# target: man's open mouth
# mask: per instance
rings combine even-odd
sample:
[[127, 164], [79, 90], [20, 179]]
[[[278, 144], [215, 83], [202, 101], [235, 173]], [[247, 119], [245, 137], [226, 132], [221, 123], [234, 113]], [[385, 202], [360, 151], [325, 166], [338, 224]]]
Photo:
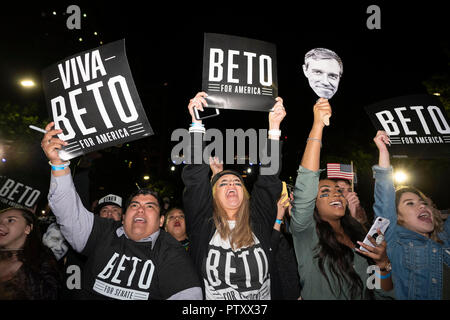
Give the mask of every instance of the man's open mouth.
[[142, 217], [135, 217], [133, 221], [136, 223], [145, 223], [146, 221], [147, 220]]

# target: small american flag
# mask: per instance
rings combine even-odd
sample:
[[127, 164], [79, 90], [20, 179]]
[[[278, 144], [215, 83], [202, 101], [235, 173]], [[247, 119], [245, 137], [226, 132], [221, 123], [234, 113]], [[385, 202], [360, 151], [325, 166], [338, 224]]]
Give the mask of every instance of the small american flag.
[[327, 163], [327, 176], [328, 178], [332, 178], [345, 179], [352, 180], [353, 178], [352, 166], [348, 164], [331, 163]]

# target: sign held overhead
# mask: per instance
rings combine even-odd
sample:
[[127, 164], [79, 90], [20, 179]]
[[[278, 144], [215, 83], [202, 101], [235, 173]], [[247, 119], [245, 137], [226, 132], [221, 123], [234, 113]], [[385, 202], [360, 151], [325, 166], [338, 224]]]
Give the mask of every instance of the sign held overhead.
[[125, 40], [120, 40], [106, 45], [71, 56], [47, 68], [43, 72], [44, 90], [49, 113], [55, 123], [55, 129], [60, 129], [64, 131], [57, 136], [69, 144], [59, 152], [61, 159], [68, 160], [83, 154], [153, 135], [153, 131], [150, 125], [135, 86], [125, 53]]
[[373, 124], [377, 130], [384, 130], [389, 135], [392, 144], [391, 149], [391, 155], [399, 157], [422, 158], [438, 158], [450, 156], [450, 125], [444, 109], [440, 101], [437, 97], [430, 95], [411, 95], [398, 97], [373, 104], [365, 108]]
[[276, 49], [275, 45], [267, 42], [234, 36], [210, 33], [205, 33], [204, 40], [203, 73], [202, 90], [208, 93], [207, 101], [209, 107], [227, 109], [262, 111], [270, 111], [278, 95]]

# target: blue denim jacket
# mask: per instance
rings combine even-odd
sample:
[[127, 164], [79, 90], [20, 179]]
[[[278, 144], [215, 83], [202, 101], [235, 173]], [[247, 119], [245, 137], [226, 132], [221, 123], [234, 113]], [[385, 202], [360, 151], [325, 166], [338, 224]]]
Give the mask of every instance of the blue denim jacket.
[[390, 220], [390, 224], [386, 232], [385, 236], [387, 243], [387, 253], [392, 265], [392, 274], [395, 292], [397, 299], [429, 299], [436, 300], [441, 299], [442, 295], [443, 279], [443, 262], [450, 266], [450, 224], [448, 218], [445, 224], [444, 231], [439, 234], [439, 238], [445, 243], [442, 245], [413, 231], [407, 229], [397, 224], [397, 214], [395, 202], [395, 191], [392, 179], [392, 168], [385, 169], [376, 165], [373, 168], [375, 183], [375, 189], [374, 193], [375, 201], [373, 208], [376, 217], [383, 217]]

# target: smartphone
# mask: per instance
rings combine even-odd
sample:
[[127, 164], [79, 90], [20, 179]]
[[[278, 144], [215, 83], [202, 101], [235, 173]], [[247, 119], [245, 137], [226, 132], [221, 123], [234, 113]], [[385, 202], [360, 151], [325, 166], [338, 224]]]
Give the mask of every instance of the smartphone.
[[[374, 247], [374, 245], [369, 241], [368, 236], [372, 236], [375, 240], [378, 236], [377, 229], [381, 229], [380, 230], [384, 235], [386, 230], [390, 223], [388, 219], [380, 217], [377, 217], [370, 229], [363, 242], [365, 244], [369, 246]], [[360, 246], [360, 250], [368, 252], [364, 247]]]
[[195, 108], [194, 109], [195, 118], [198, 120], [200, 120], [217, 116], [221, 113], [220, 112], [218, 108], [207, 108], [205, 107], [203, 112], [198, 110], [199, 109]]
[[[285, 194], [285, 195], [281, 201], [283, 202], [284, 201], [289, 198], [289, 193], [287, 188], [287, 184], [283, 181], [282, 182], [282, 190], [281, 194]], [[286, 207], [290, 206], [289, 205], [289, 202], [287, 202], [285, 206]]]

